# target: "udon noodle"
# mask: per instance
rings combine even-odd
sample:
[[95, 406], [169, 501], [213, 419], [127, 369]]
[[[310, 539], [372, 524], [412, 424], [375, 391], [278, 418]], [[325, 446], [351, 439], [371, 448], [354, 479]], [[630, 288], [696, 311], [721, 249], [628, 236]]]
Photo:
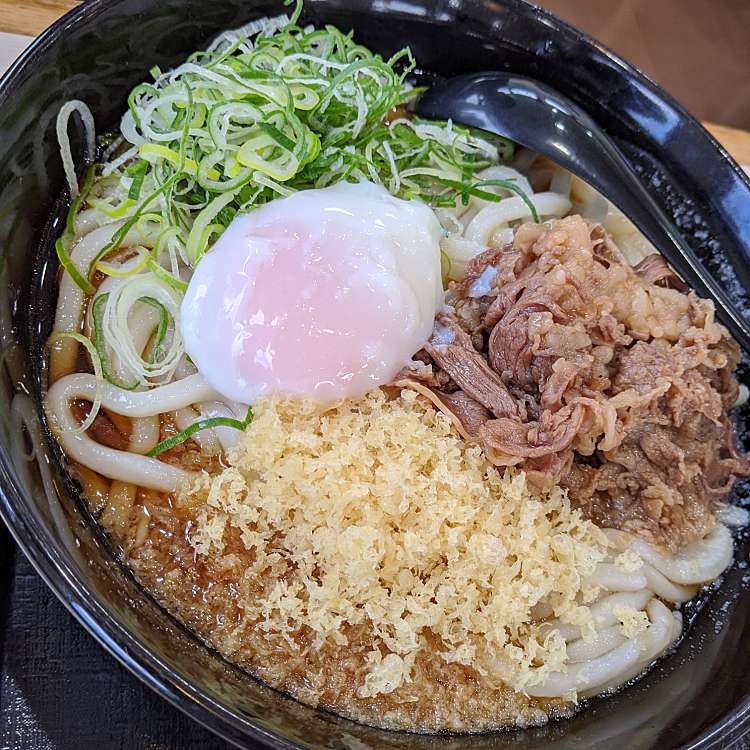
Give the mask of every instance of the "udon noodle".
[[[569, 503], [561, 487], [527, 485], [522, 457], [499, 463], [516, 467], [498, 470], [475, 446], [476, 434], [450, 404], [455, 392], [405, 374], [366, 406], [336, 404], [327, 415], [288, 416], [295, 407], [272, 401], [253, 405], [280, 433], [259, 434], [247, 406], [220, 395], [188, 357], [180, 332], [180, 303], [197, 264], [234, 216], [299, 190], [320, 188], [342, 181], [371, 181], [396, 195], [431, 203], [442, 226], [443, 282], [454, 292], [484, 253], [510, 248], [531, 222], [549, 229], [573, 213], [599, 224], [633, 267], [654, 252], [623, 215], [583, 183], [541, 158], [450, 124], [416, 121], [402, 106], [411, 98], [406, 76], [394, 72], [407, 57], [384, 62], [334, 30], [298, 29], [295, 18], [266, 21], [220, 36], [206, 52], [135, 90], [120, 129], [85, 182], [77, 177], [66, 131], [73, 112], [82, 118], [88, 162], [95, 152], [93, 117], [83, 102], [71, 102], [59, 113], [58, 134], [74, 207], [57, 250], [63, 264], [49, 356], [48, 422], [101, 523], [121, 547], [124, 560], [167, 607], [225, 655], [298, 698], [371, 723], [400, 729], [474, 731], [511, 724], [537, 723], [567, 713], [578, 699], [615, 689], [642, 672], [680, 637], [683, 625], [680, 607], [723, 573], [734, 557], [731, 527], [747, 523], [745, 512], [723, 510], [702, 536], [671, 549], [629, 530], [596, 527]], [[552, 591], [532, 598], [521, 620], [498, 625], [501, 635], [457, 620], [442, 633], [438, 616], [409, 631], [409, 646], [398, 641], [399, 620], [419, 622], [415, 601], [440, 565], [468, 565], [470, 544], [439, 562], [405, 561], [383, 586], [403, 592], [400, 613], [394, 620], [372, 600], [351, 595], [346, 612], [302, 597], [289, 612], [289, 633], [282, 634], [280, 599], [272, 606], [267, 570], [250, 575], [261, 548], [242, 545], [267, 522], [263, 544], [277, 545], [272, 569], [285, 586], [315, 588], [313, 578], [296, 580], [304, 564], [282, 540], [316, 530], [272, 515], [272, 503], [305, 517], [304, 495], [316, 492], [290, 483], [284, 501], [253, 489], [253, 477], [280, 483], [292, 464], [277, 463], [305, 419], [308, 432], [297, 459], [324, 462], [334, 454], [315, 450], [326, 430], [362, 412], [386, 426], [390, 408], [423, 432], [424, 451], [446, 445], [492, 484], [495, 500], [515, 486], [521, 508], [547, 502], [556, 509], [530, 523], [533, 528], [563, 529], [571, 557], [561, 578], [571, 593], [566, 605]], [[272, 137], [311, 149], [299, 162], [326, 159], [319, 172], [285, 174], [291, 157], [266, 156], [249, 168], [238, 158], [253, 132], [256, 103], [279, 94], [275, 87], [289, 92], [304, 113], [329, 96], [353, 113], [350, 120], [322, 109], [314, 149], [281, 113], [268, 114]], [[412, 517], [394, 512], [384, 545], [408, 545], [398, 536], [414, 521], [414, 538], [427, 545], [428, 535]], [[473, 278], [469, 298], [497, 295], [496, 268], [487, 266]], [[484, 591], [463, 614], [468, 622], [492, 599], [491, 587], [467, 577], [466, 597]], [[24, 424], [35, 445], [38, 430], [23, 396], [14, 400], [10, 418]], [[487, 667], [496, 646], [499, 654], [515, 653], [525, 666]], [[240, 63], [274, 71], [269, 81], [238, 77]], [[360, 460], [385, 461], [376, 444], [364, 449], [351, 434]], [[532, 588], [523, 568], [533, 563], [520, 559], [510, 575]], [[273, 459], [248, 446], [251, 438], [279, 452]], [[375, 480], [358, 476], [364, 496], [377, 491]], [[437, 588], [429, 607], [448, 617]], [[350, 534], [345, 512], [333, 536]], [[252, 611], [250, 596], [267, 603], [266, 611]], [[316, 624], [326, 615], [339, 623], [326, 630]], [[292, 650], [294, 667], [284, 668], [284, 647]], [[329, 479], [344, 482], [344, 469], [333, 467]], [[432, 347], [452, 345], [439, 330]], [[347, 663], [340, 646], [348, 641], [353, 655]], [[311, 546], [308, 554], [325, 559], [324, 549]], [[277, 558], [294, 561], [294, 568], [277, 567]], [[335, 58], [338, 44], [350, 58]]]

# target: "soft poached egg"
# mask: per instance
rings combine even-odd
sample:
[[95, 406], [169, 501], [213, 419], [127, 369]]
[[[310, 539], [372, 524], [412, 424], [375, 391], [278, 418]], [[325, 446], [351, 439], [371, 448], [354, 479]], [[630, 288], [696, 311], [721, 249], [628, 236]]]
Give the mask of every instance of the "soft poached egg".
[[432, 210], [421, 202], [396, 199], [380, 186], [364, 182], [357, 184], [341, 183], [325, 189], [301, 191], [287, 198], [275, 200], [250, 213], [236, 217], [195, 270], [182, 303], [180, 327], [187, 353], [211, 386], [226, 398], [250, 404], [260, 395], [275, 393], [329, 401], [360, 397], [373, 388], [389, 382], [431, 335], [434, 318], [443, 300], [439, 243], [443, 232]]

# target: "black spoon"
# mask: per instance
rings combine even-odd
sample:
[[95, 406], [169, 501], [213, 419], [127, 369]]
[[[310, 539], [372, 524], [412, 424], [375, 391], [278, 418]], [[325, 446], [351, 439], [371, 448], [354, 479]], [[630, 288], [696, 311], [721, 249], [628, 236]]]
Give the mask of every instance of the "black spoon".
[[532, 79], [507, 73], [492, 71], [455, 77], [429, 87], [416, 106], [418, 115], [430, 119], [451, 120], [505, 137], [550, 159], [587, 182], [620, 209], [664, 256], [683, 279], [701, 296], [713, 300], [719, 318], [746, 352], [750, 352], [750, 324], [707, 270], [642, 184], [613, 142], [582, 109], [554, 89]]

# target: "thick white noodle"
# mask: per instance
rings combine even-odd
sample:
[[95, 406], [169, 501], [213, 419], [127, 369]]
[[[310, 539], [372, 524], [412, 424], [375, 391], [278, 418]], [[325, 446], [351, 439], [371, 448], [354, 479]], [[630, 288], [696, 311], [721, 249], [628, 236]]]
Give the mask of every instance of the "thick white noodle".
[[[514, 185], [527, 195], [531, 196], [535, 193], [526, 176], [511, 167], [500, 165], [487, 168], [478, 174], [478, 178], [482, 180], [509, 180], [513, 181]], [[511, 197], [517, 194], [514, 192], [498, 186], [482, 186], [482, 190], [507, 197]], [[497, 203], [473, 196], [469, 200], [468, 206], [477, 209], [491, 205], [497, 205]]]
[[573, 175], [571, 173], [564, 169], [557, 167], [553, 171], [549, 187], [549, 192], [557, 193], [569, 198], [571, 192]]
[[[498, 186], [486, 186], [481, 189], [504, 197], [499, 203], [486, 200], [472, 196], [466, 206], [457, 197], [455, 207], [436, 209], [436, 214], [447, 234], [441, 241], [441, 250], [450, 262], [447, 278], [458, 281], [463, 277], [467, 263], [489, 247], [501, 247], [513, 241], [512, 223], [532, 219], [531, 212], [525, 201], [513, 192]], [[527, 178], [517, 170], [507, 166], [497, 165], [486, 169], [478, 175], [481, 179], [513, 180], [515, 185], [524, 191], [542, 219], [563, 217], [572, 208], [568, 196], [570, 189], [570, 178], [560, 170], [553, 171], [550, 191], [535, 194]]]
[[572, 209], [575, 213], [578, 213], [589, 220], [601, 223], [605, 220], [609, 209], [609, 202], [601, 194], [578, 177], [572, 177], [570, 196], [573, 202]]
[[646, 609], [650, 622], [645, 631], [603, 655], [586, 661], [570, 665], [566, 672], [560, 672], [549, 675], [542, 684], [525, 688], [527, 693], [534, 697], [558, 697], [572, 691], [580, 693], [594, 691], [613, 681], [621, 682], [621, 675], [630, 674], [633, 670], [646, 665], [664, 651], [672, 641], [674, 636], [674, 622], [671, 611], [663, 604], [653, 597], [647, 604]]
[[718, 522], [715, 527], [700, 541], [685, 546], [672, 555], [663, 553], [644, 541], [632, 535], [624, 535], [620, 532], [609, 530], [605, 532], [618, 546], [632, 550], [672, 582], [683, 585], [700, 584], [715, 580], [727, 568], [733, 557], [733, 540], [728, 528]]
[[516, 150], [511, 164], [516, 170], [522, 173], [526, 173], [532, 166], [535, 161], [539, 158], [537, 153], [526, 148], [522, 147]]
[[613, 563], [599, 563], [596, 568], [595, 572], [584, 581], [584, 584], [590, 586], [598, 586], [608, 591], [632, 592], [641, 590], [647, 587], [647, 582], [645, 577], [641, 571], [629, 572], [623, 570]]
[[[239, 404], [216, 401], [208, 401], [175, 412], [174, 416], [176, 424], [181, 431], [186, 429], [194, 423], [204, 419], [220, 417], [243, 420], [247, 412], [247, 407]], [[209, 429], [205, 429], [195, 433], [191, 436], [205, 452], [214, 455], [222, 450], [226, 452], [237, 445], [242, 433], [236, 428], [224, 426], [219, 426]]]
[[[196, 474], [167, 464], [156, 459], [107, 447], [91, 439], [84, 433], [73, 433], [77, 423], [68, 409], [61, 409], [55, 412], [56, 436], [68, 457], [111, 479], [125, 482], [163, 492], [174, 492], [184, 483], [194, 478]], [[49, 409], [54, 409], [55, 405], [51, 404]]]
[[[731, 562], [733, 554], [733, 541], [728, 528], [722, 523], [718, 523], [702, 541], [684, 547], [674, 554], [662, 552], [636, 536], [612, 529], [604, 529], [615, 550], [605, 562], [599, 563], [594, 573], [582, 583], [615, 592], [603, 595], [590, 608], [596, 635], [586, 641], [580, 627], [555, 620], [549, 620], [549, 630], [556, 630], [567, 642], [567, 670], [548, 676], [542, 684], [526, 688], [529, 695], [539, 697], [559, 697], [574, 689], [581, 697], [616, 688], [642, 671], [678, 637], [682, 628], [682, 618], [679, 612], [673, 612], [658, 599], [672, 603], [686, 602], [696, 594], [699, 585], [717, 578]], [[646, 630], [629, 640], [621, 633], [619, 622], [621, 607], [638, 611], [646, 610], [650, 623]], [[636, 553], [641, 559], [641, 566], [633, 572], [626, 572], [612, 562], [613, 555], [626, 550]], [[741, 525], [747, 521], [747, 515], [727, 507], [720, 510], [723, 520]]]
[[[441, 250], [449, 260], [448, 278], [457, 281], [463, 278], [469, 261], [487, 249], [473, 240], [469, 240], [457, 234], [451, 234], [441, 239]], [[495, 231], [492, 236], [492, 247], [501, 248], [512, 243], [513, 239], [513, 229], [509, 227]]]
[[[676, 617], [674, 613], [655, 597], [649, 603], [646, 609], [651, 624], [647, 628], [645, 632], [641, 633], [634, 639], [639, 647], [639, 659], [628, 669], [623, 667], [613, 682], [619, 686], [624, 682], [640, 673], [653, 661], [666, 651], [676, 639], [681, 631], [682, 622], [681, 617]], [[596, 693], [609, 688], [609, 683], [599, 683], [596, 687]], [[585, 688], [582, 693], [587, 694]]]
[[470, 260], [486, 250], [487, 248], [476, 242], [465, 238], [458, 234], [450, 234], [440, 240], [440, 244], [441, 250], [449, 260], [450, 264], [449, 273], [449, 278], [456, 280], [462, 279], [465, 273], [466, 266]]
[[[184, 482], [194, 478], [196, 474], [170, 465], [156, 459], [110, 448], [96, 442], [83, 433], [74, 433], [78, 425], [70, 409], [70, 400], [78, 398], [91, 400], [97, 386], [95, 376], [77, 373], [63, 377], [54, 383], [48, 392], [45, 405], [51, 426], [63, 449], [70, 458], [110, 478], [164, 492], [173, 492]], [[197, 375], [149, 391], [131, 392], [106, 384], [102, 388], [102, 403], [105, 408], [125, 416], [150, 417], [166, 411], [182, 408], [195, 401], [215, 398], [214, 392], [201, 376]]]
[[577, 640], [567, 645], [567, 656], [568, 662], [573, 663], [583, 662], [600, 656], [618, 647], [627, 641], [626, 637], [622, 634], [620, 625], [613, 625], [598, 632], [592, 640], [586, 641], [582, 639]]
[[[583, 697], [616, 688], [642, 671], [678, 637], [682, 629], [682, 615], [678, 612], [673, 612], [661, 601], [678, 604], [694, 598], [699, 586], [718, 577], [732, 561], [733, 545], [731, 534], [723, 523], [718, 523], [702, 541], [684, 547], [674, 554], [662, 552], [636, 536], [612, 529], [604, 530], [615, 549], [606, 561], [599, 563], [593, 574], [581, 583], [611, 592], [601, 596], [590, 608], [596, 634], [587, 640], [583, 637], [580, 627], [555, 620], [549, 620], [549, 630], [556, 630], [567, 642], [567, 670], [549, 676], [542, 684], [526, 689], [529, 695], [540, 697], [558, 697], [573, 689]], [[646, 612], [651, 623], [645, 631], [628, 640], [621, 632], [618, 615], [623, 608]], [[628, 573], [612, 562], [615, 554], [626, 550], [636, 553], [641, 559], [640, 567]], [[719, 511], [720, 520], [741, 525], [747, 522], [747, 513], [728, 506]], [[539, 618], [550, 612], [542, 607], [535, 613]]]
[[82, 239], [92, 231], [102, 226], [113, 224], [115, 220], [108, 217], [96, 208], [89, 208], [80, 211], [76, 216], [74, 222], [75, 233], [78, 240]]
[[655, 253], [656, 249], [633, 224], [630, 220], [611, 203], [607, 203], [607, 214], [602, 222], [603, 227], [611, 236], [618, 248], [631, 265], [635, 265], [649, 255]]
[[456, 207], [451, 208], [443, 207], [435, 208], [434, 212], [444, 230], [450, 235], [461, 236], [465, 227], [460, 220], [459, 200]]
[[129, 451], [137, 454], [144, 455], [153, 449], [159, 441], [160, 433], [160, 420], [158, 416], [149, 416], [145, 417], [131, 418], [132, 430], [128, 447]]
[[[608, 595], [591, 605], [590, 610], [595, 629], [599, 631], [615, 624], [620, 621], [616, 612], [623, 608], [642, 610], [653, 596], [652, 592], [646, 589], [635, 592], [620, 592]], [[576, 640], [582, 637], [580, 627], [555, 620], [549, 623], [551, 629], [556, 629], [566, 641]]]
[[637, 676], [646, 670], [648, 666], [666, 650], [678, 638], [682, 631], [683, 623], [681, 612], [674, 611], [672, 613], [671, 631], [668, 638], [667, 644], [662, 651], [654, 654], [653, 655], [647, 652], [646, 656], [633, 667], [620, 673], [611, 681], [605, 684], [599, 685], [596, 689], [587, 691], [582, 691], [580, 697], [584, 698], [589, 697], [607, 692], [612, 692], [616, 690], [629, 680]]
[[685, 602], [693, 598], [697, 592], [697, 586], [686, 586], [677, 584], [671, 581], [647, 562], [643, 562], [642, 572], [647, 582], [647, 587], [656, 595], [667, 602], [680, 603]]
[[[83, 306], [85, 297], [84, 293], [68, 273], [63, 272], [59, 288], [54, 330], [61, 332], [77, 332], [80, 326]], [[77, 270], [86, 276], [88, 272], [89, 265], [98, 254], [111, 240], [114, 233], [125, 223], [121, 221], [94, 230], [78, 241], [70, 251], [70, 258]]]
[[[234, 408], [229, 404], [217, 401], [209, 401], [199, 405], [202, 418], [213, 418], [222, 417], [243, 420], [247, 412], [247, 406], [238, 405]], [[232, 427], [222, 426], [213, 428], [213, 431], [220, 443], [222, 448], [225, 453], [232, 448], [236, 446], [241, 436], [241, 431]]]
[[184, 353], [175, 369], [174, 375], [175, 379], [183, 379], [198, 372], [196, 367]]
[[[115, 413], [130, 417], [148, 417], [179, 409], [200, 401], [215, 400], [219, 397], [201, 375], [197, 374], [184, 379], [144, 391], [130, 391], [116, 387], [108, 383], [101, 384], [102, 407]], [[97, 381], [94, 375], [83, 373], [76, 373], [66, 376], [52, 385], [47, 396], [48, 407], [61, 403], [61, 398], [69, 400], [77, 398], [92, 401], [97, 387]]]

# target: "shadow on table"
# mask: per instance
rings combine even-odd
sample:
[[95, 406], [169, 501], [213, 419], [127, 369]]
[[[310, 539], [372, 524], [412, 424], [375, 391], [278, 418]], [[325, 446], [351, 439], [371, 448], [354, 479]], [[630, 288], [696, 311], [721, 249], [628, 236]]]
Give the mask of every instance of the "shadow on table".
[[228, 746], [159, 698], [101, 649], [55, 598], [14, 544], [0, 521], [0, 654], [3, 681], [0, 685], [0, 747], [4, 750], [117, 750], [228, 750]]

